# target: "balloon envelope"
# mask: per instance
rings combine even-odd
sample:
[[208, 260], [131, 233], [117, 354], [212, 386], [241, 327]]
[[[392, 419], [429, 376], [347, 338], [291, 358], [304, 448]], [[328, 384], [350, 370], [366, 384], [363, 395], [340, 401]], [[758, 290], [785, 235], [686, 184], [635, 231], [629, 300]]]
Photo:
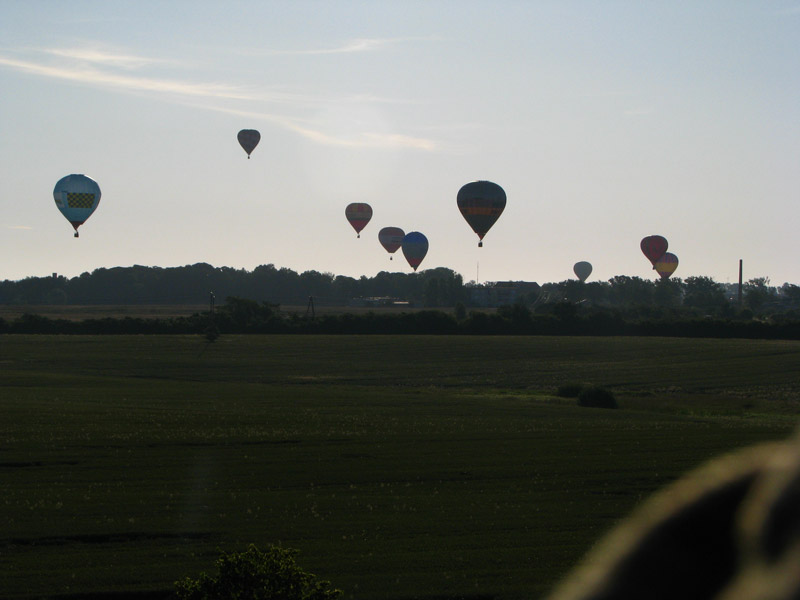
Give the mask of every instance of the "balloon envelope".
[[410, 232], [404, 236], [401, 247], [404, 255], [410, 266], [411, 266], [415, 272], [427, 253], [429, 245], [427, 238], [421, 232]]
[[666, 253], [668, 247], [668, 243], [666, 239], [659, 235], [653, 235], [643, 238], [640, 244], [640, 248], [644, 254], [653, 265]]
[[405, 234], [402, 229], [395, 227], [384, 227], [379, 231], [378, 236], [379, 241], [386, 251], [391, 254], [397, 251], [401, 246]]
[[57, 182], [54, 188], [53, 193], [56, 205], [63, 215], [72, 225], [75, 231], [75, 237], [78, 237], [78, 227], [83, 224], [96, 209], [100, 201], [101, 193], [99, 186], [96, 181], [82, 174], [72, 174], [64, 177]]
[[372, 217], [373, 212], [371, 206], [365, 203], [350, 203], [345, 210], [345, 216], [360, 238], [360, 232], [368, 223]]
[[666, 252], [654, 265], [654, 267], [663, 280], [670, 277], [670, 275], [674, 273], [678, 266], [678, 259], [676, 255]]
[[573, 270], [575, 274], [582, 283], [588, 278], [592, 271], [592, 266], [589, 262], [585, 261], [581, 261], [574, 264]]
[[251, 154], [260, 141], [260, 134], [258, 130], [244, 129], [238, 132], [237, 137], [240, 144], [247, 154], [249, 159]]
[[479, 246], [482, 246], [483, 238], [502, 213], [506, 205], [506, 194], [500, 186], [490, 181], [475, 181], [462, 186], [457, 195], [457, 203], [461, 214], [479, 238]]

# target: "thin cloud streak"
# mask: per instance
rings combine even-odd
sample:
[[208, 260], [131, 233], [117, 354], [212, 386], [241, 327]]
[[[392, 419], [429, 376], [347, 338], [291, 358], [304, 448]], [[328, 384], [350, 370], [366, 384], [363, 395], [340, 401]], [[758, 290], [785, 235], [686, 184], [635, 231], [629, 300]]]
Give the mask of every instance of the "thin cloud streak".
[[[159, 92], [237, 100], [270, 102], [290, 104], [295, 107], [301, 104], [316, 106], [337, 102], [358, 103], [407, 104], [415, 102], [381, 97], [369, 94], [354, 94], [350, 96], [335, 98], [277, 91], [257, 91], [251, 88], [222, 84], [193, 83], [173, 80], [136, 77], [111, 73], [85, 65], [69, 67], [44, 64], [36, 62], [21, 60], [0, 55], [0, 65], [5, 65], [20, 71], [42, 76], [134, 91]], [[50, 54], [80, 60], [84, 62], [95, 62], [105, 65], [117, 65], [125, 60], [131, 65], [137, 62], [143, 65], [148, 61], [156, 62], [142, 57], [104, 54], [91, 51], [63, 49], [47, 49], [41, 51]], [[158, 61], [165, 64], [169, 61]]]
[[357, 53], [373, 50], [392, 43], [392, 40], [382, 39], [375, 39], [363, 38], [350, 41], [343, 46], [336, 48], [287, 52], [293, 54], [316, 54], [314, 55]]
[[0, 65], [5, 65], [17, 70], [41, 76], [104, 86], [120, 88], [132, 91], [145, 91], [240, 100], [255, 100], [259, 98], [241, 88], [224, 84], [198, 84], [175, 81], [133, 77], [107, 73], [89, 68], [70, 68], [50, 66], [31, 62], [18, 60], [0, 56]]
[[[181, 96], [185, 98], [202, 98], [214, 101], [260, 101], [290, 103], [294, 106], [302, 102], [309, 104], [323, 104], [330, 100], [286, 94], [269, 94], [254, 92], [245, 88], [223, 84], [190, 83], [179, 81], [130, 76], [111, 73], [85, 66], [81, 67], [54, 66], [16, 59], [0, 55], [0, 64], [24, 73], [133, 92], [146, 92], [169, 96], [172, 101]], [[355, 148], [402, 148], [429, 151], [438, 148], [434, 140], [396, 133], [363, 132], [347, 137], [330, 135], [318, 129], [302, 124], [299, 119], [284, 115], [237, 110], [212, 104], [193, 105], [203, 109], [249, 117], [272, 122], [305, 138], [324, 145]], [[113, 63], [114, 56], [78, 51], [62, 51], [62, 56], [73, 58], [84, 57], [88, 60], [93, 58], [106, 64]], [[362, 103], [377, 101], [371, 96], [354, 96], [349, 100]], [[184, 100], [180, 103], [192, 105]]]
[[402, 43], [418, 41], [434, 41], [438, 38], [429, 37], [429, 38], [402, 38], [358, 38], [350, 40], [341, 46], [332, 48], [289, 50], [277, 50], [257, 51], [253, 54], [274, 55], [326, 55], [359, 53], [373, 51], [388, 46]]
[[382, 149], [403, 148], [416, 150], [431, 151], [439, 149], [440, 145], [435, 140], [395, 133], [376, 133], [364, 132], [351, 137], [339, 137], [331, 135], [307, 125], [300, 124], [300, 120], [283, 115], [242, 110], [210, 105], [186, 104], [191, 107], [234, 115], [257, 121], [266, 121], [298, 134], [305, 138], [323, 145], [353, 148], [373, 148]]
[[41, 51], [50, 55], [92, 63], [129, 69], [135, 69], [154, 64], [167, 64], [169, 61], [144, 57], [112, 53], [97, 49], [84, 48], [80, 49], [44, 48]]

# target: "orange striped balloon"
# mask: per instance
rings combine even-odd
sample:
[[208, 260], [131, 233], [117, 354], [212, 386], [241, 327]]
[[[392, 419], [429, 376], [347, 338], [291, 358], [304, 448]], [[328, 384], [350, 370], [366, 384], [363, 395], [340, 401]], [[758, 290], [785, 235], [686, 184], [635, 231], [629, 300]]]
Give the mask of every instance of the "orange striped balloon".
[[355, 230], [360, 238], [360, 233], [372, 218], [373, 212], [371, 206], [365, 203], [350, 203], [345, 210], [345, 215], [348, 221]]

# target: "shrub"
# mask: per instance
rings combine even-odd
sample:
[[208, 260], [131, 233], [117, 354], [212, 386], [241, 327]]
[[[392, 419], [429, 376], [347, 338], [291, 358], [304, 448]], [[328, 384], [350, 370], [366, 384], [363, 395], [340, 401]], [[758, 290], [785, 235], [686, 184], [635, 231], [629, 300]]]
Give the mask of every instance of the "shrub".
[[326, 581], [318, 581], [315, 576], [302, 570], [295, 562], [296, 550], [270, 546], [263, 552], [251, 544], [246, 552], [238, 553], [222, 553], [216, 562], [218, 575], [214, 577], [202, 572], [197, 580], [188, 577], [175, 583], [177, 596], [183, 600], [213, 600], [233, 598], [240, 600], [333, 600], [342, 594], [341, 590], [330, 588], [330, 583]]
[[205, 336], [206, 340], [210, 343], [214, 342], [219, 338], [220, 334], [219, 328], [212, 322], [204, 331]]
[[617, 402], [612, 392], [602, 387], [596, 386], [587, 386], [582, 389], [578, 395], [578, 405], [581, 406], [599, 408], [617, 408]]

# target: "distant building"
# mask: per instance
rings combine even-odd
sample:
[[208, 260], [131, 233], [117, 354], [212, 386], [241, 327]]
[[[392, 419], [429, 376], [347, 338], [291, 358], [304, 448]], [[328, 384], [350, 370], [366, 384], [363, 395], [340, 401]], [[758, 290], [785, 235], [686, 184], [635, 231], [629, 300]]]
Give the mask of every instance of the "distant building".
[[412, 306], [410, 302], [398, 298], [388, 297], [360, 297], [356, 298], [351, 298], [347, 305], [351, 307], [365, 307], [369, 308], [376, 307], [407, 307]]
[[469, 296], [470, 305], [480, 307], [497, 307], [501, 306], [512, 305], [521, 300], [524, 295], [539, 292], [540, 287], [536, 282], [514, 281], [508, 281], [506, 282], [499, 282], [487, 283], [482, 285], [466, 286]]

